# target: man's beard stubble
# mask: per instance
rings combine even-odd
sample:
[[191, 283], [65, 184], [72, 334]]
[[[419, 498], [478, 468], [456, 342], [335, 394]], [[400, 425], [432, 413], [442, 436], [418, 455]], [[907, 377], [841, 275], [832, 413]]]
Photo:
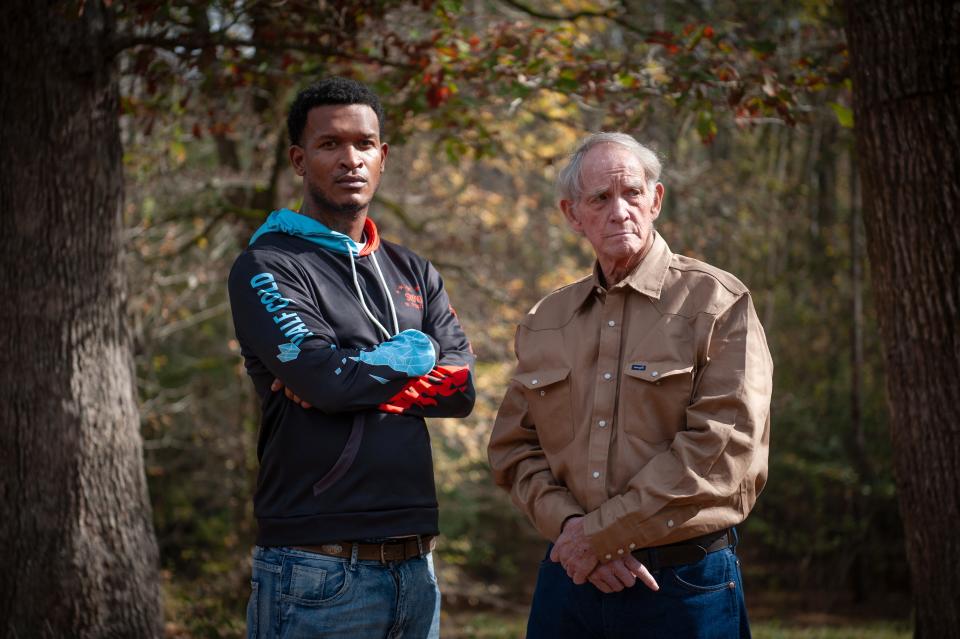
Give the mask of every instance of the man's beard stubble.
[[339, 217], [346, 218], [350, 220], [355, 219], [358, 214], [369, 206], [369, 202], [363, 204], [349, 203], [339, 204], [332, 201], [318, 188], [314, 186], [309, 186], [308, 190], [313, 203], [317, 210], [323, 211]]

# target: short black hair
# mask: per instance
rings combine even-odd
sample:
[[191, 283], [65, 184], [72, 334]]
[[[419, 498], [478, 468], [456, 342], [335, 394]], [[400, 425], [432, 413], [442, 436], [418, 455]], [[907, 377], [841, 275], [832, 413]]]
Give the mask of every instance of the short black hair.
[[379, 127], [379, 135], [382, 140], [384, 129], [384, 111], [378, 96], [366, 85], [357, 81], [335, 76], [331, 76], [299, 91], [290, 108], [287, 124], [290, 141], [292, 145], [300, 145], [310, 110], [316, 107], [331, 105], [352, 105], [357, 104], [369, 106], [377, 116]]

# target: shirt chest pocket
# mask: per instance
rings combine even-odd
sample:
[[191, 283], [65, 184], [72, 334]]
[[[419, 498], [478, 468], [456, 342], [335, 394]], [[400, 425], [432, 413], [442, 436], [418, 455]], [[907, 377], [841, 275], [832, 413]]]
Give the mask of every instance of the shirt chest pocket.
[[686, 409], [690, 403], [693, 388], [694, 366], [688, 362], [672, 360], [649, 360], [641, 362], [628, 363], [625, 367], [623, 385], [621, 389], [622, 415], [625, 430], [651, 443], [658, 443], [672, 440], [676, 433], [685, 428], [686, 418]]
[[547, 451], [557, 451], [570, 443], [574, 434], [570, 385], [570, 368], [556, 368], [539, 370], [515, 375], [512, 379], [521, 385], [528, 407], [529, 419], [535, 427], [542, 448]]

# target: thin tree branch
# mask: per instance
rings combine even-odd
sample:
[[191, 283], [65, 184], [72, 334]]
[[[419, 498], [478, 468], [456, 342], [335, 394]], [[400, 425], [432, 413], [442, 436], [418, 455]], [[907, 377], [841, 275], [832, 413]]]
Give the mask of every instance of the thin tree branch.
[[375, 63], [391, 67], [410, 70], [419, 70], [418, 66], [341, 48], [294, 41], [281, 41], [269, 42], [250, 39], [223, 36], [218, 33], [202, 34], [191, 33], [177, 36], [163, 35], [119, 35], [112, 40], [111, 52], [114, 56], [124, 50], [140, 46], [150, 46], [169, 50], [175, 53], [177, 48], [194, 49], [208, 49], [214, 47], [246, 47], [271, 51], [297, 51], [369, 63]]
[[189, 328], [205, 321], [216, 317], [229, 311], [230, 307], [229, 302], [223, 302], [195, 313], [184, 319], [176, 321], [160, 327], [155, 334], [156, 339], [163, 339], [176, 332]]
[[[262, 210], [252, 209], [229, 205], [223, 202], [218, 211], [209, 218], [203, 228], [173, 250], [150, 257], [144, 257], [134, 251], [135, 255], [139, 256], [144, 264], [152, 264], [173, 259], [185, 253], [195, 245], [201, 239], [209, 236], [215, 226], [226, 218], [231, 217], [261, 221], [264, 215]], [[179, 219], [186, 219], [197, 215], [193, 210], [181, 215], [174, 215], [158, 223], [163, 224], [174, 223]]]
[[612, 8], [602, 11], [581, 10], [565, 14], [556, 14], [539, 11], [516, 0], [500, 0], [505, 4], [532, 17], [544, 20], [563, 22], [574, 22], [583, 18], [600, 18], [611, 21], [629, 31], [644, 36], [649, 35], [648, 31], [640, 28], [622, 18], [618, 11]]
[[492, 300], [502, 303], [512, 303], [513, 301], [511, 297], [501, 289], [489, 285], [476, 276], [473, 269], [458, 263], [434, 260], [431, 260], [432, 264], [439, 270], [444, 272], [451, 271], [456, 271], [462, 279], [475, 288], [479, 289]]
[[170, 259], [181, 255], [195, 245], [200, 240], [207, 237], [218, 223], [229, 215], [232, 211], [225, 209], [208, 219], [204, 227], [189, 240], [184, 242], [181, 246], [169, 253], [158, 255], [156, 259]]
[[383, 207], [388, 210], [408, 229], [417, 233], [422, 233], [430, 220], [416, 222], [409, 213], [407, 213], [406, 209], [397, 202], [389, 199], [377, 193], [374, 198], [374, 203]]
[[615, 17], [615, 10], [611, 9], [600, 11], [582, 10], [564, 14], [556, 14], [540, 11], [523, 4], [516, 0], [502, 0], [505, 4], [536, 18], [553, 21], [574, 21], [581, 18], [597, 17], [611, 19]]

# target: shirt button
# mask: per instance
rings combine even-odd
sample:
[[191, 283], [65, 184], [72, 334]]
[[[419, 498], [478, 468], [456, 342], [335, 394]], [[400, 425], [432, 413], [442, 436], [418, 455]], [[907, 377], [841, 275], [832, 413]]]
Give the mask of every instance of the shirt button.
[[603, 289], [600, 287], [596, 287], [596, 290], [597, 294], [601, 294], [603, 293]]
[[593, 478], [598, 478], [600, 477], [600, 473], [598, 471], [594, 471], [592, 474]]
[[673, 520], [668, 520], [667, 525], [669, 527], [673, 527], [674, 525], [674, 524]]
[[610, 320], [609, 322], [608, 320], [608, 326], [613, 327], [614, 327], [616, 323], [615, 322], [614, 320]]
[[607, 423], [606, 420], [601, 419], [598, 423], [598, 426], [602, 428], [606, 427]]
[[631, 543], [630, 542], [629, 547], [631, 550], [637, 547], [635, 543]]
[[620, 555], [624, 554], [624, 550], [621, 548], [622, 549], [618, 549], [617, 553]]
[[610, 560], [612, 557], [612, 555], [610, 554], [606, 554], [605, 557], [605, 559]]
[[538, 379], [535, 379], [531, 380], [531, 382], [532, 385], [536, 385], [540, 382], [539, 381]]
[[604, 373], [603, 377], [607, 380], [611, 379], [612, 377], [611, 373]]
[[540, 396], [545, 396], [545, 391], [541, 390], [540, 392]]
[[[656, 371], [652, 371], [651, 374], [652, 377], [656, 377], [660, 374]], [[534, 383], [536, 383], [535, 381]]]

